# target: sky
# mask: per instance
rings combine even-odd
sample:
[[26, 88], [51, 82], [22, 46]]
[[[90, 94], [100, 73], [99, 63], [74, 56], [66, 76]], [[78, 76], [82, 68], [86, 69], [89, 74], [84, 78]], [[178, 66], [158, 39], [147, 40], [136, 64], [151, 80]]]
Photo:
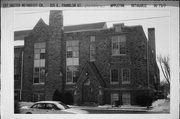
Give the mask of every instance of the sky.
[[[152, 9], [122, 9], [64, 9], [63, 12], [64, 22], [64, 26], [80, 24], [91, 23], [102, 22], [106, 22], [108, 26], [108, 27], [112, 27], [113, 24], [119, 23], [123, 23], [128, 26], [138, 25], [142, 25], [147, 38], [147, 29], [150, 28], [155, 28], [156, 48], [156, 52], [157, 56], [159, 55], [166, 56], [170, 55], [170, 25], [170, 13], [168, 9], [156, 9], [158, 10]], [[27, 10], [18, 10], [14, 12], [14, 31], [32, 29], [40, 18], [44, 20], [47, 25], [49, 21], [49, 10], [44, 10], [46, 9], [40, 10], [29, 10], [25, 9]]]

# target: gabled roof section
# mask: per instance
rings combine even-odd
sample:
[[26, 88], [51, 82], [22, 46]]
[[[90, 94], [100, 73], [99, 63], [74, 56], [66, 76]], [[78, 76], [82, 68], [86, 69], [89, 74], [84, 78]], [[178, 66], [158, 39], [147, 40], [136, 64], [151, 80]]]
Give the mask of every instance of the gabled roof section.
[[79, 79], [77, 83], [82, 82], [80, 78], [81, 78], [81, 74], [82, 76], [85, 72], [85, 70], [88, 66], [90, 72], [92, 72], [93, 73], [100, 84], [101, 86], [105, 87], [106, 85], [106, 84], [101, 75], [96, 66], [94, 62], [87, 62], [84, 66], [81, 73], [79, 77]]
[[95, 30], [106, 29], [107, 27], [106, 22], [100, 22], [98, 23], [84, 24], [77, 25], [67, 26], [64, 27], [64, 32], [67, 32], [65, 33], [70, 32], [86, 31]]
[[42, 18], [40, 18], [36, 25], [35, 25], [33, 29], [37, 29], [35, 28], [40, 27], [48, 26], [44, 21]]
[[92, 70], [95, 75], [99, 80], [102, 85], [105, 86], [105, 84], [106, 84], [101, 75], [94, 62], [88, 62], [88, 63], [90, 66]]
[[[65, 26], [64, 28], [64, 32], [75, 32], [94, 30], [106, 29], [107, 27], [106, 22], [99, 22], [99, 23], [83, 24], [79, 25]], [[33, 30], [24, 30], [20, 31], [15, 31], [14, 34], [14, 40], [24, 40], [24, 36], [25, 37]], [[43, 20], [42, 18], [41, 18], [34, 27], [33, 29], [37, 28], [38, 27], [48, 26]]]
[[33, 30], [27, 30], [15, 31], [14, 34], [14, 38], [15, 42], [17, 40], [24, 40], [25, 37], [29, 35], [29, 33], [38, 27], [41, 27], [48, 26], [43, 20], [41, 17], [35, 26], [34, 26]]

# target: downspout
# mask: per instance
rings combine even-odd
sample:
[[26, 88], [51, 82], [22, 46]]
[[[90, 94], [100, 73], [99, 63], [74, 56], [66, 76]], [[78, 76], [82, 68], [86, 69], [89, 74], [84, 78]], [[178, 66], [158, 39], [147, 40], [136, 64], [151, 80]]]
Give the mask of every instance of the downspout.
[[148, 49], [149, 44], [147, 40], [147, 85], [149, 90], [149, 49], [148, 51], [149, 47]]
[[21, 80], [20, 93], [20, 101], [22, 98], [22, 86], [23, 74], [23, 58], [24, 52], [22, 50], [22, 53], [21, 62], [22, 60], [21, 65]]

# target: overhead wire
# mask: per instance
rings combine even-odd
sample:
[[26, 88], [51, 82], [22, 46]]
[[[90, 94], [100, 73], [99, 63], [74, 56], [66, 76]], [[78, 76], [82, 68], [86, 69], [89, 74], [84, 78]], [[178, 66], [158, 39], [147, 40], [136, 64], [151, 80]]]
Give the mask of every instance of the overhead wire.
[[[161, 18], [165, 18], [170, 16], [156, 16], [154, 17], [147, 17], [141, 18], [127, 19], [117, 20], [103, 21], [104, 22], [109, 23], [114, 22], [127, 21], [131, 21], [144, 20], [156, 19]], [[17, 28], [33, 28], [29, 26], [30, 27], [14, 27]], [[102, 21], [101, 20], [101, 22], [102, 22]], [[67, 26], [68, 26], [68, 25], [67, 24]]]

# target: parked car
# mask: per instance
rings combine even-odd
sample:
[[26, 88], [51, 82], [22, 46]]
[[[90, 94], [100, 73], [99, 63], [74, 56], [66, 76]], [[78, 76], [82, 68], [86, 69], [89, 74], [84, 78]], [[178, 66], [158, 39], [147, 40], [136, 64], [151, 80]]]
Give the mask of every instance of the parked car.
[[87, 111], [75, 108], [71, 108], [65, 104], [59, 101], [41, 101], [37, 102], [30, 107], [25, 106], [21, 108], [21, 113], [24, 114], [85, 114], [89, 113]]

